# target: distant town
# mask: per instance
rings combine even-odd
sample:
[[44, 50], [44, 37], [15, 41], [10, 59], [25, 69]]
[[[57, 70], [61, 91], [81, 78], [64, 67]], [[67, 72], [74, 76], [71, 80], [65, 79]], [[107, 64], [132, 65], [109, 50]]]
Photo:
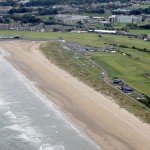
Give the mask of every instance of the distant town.
[[[86, 4], [72, 4], [74, 3], [66, 4], [54, 4], [47, 0], [42, 1], [30, 0], [24, 0], [20, 1], [14, 0], [0, 0], [0, 30], [10, 30], [27, 31], [46, 32], [50, 31], [57, 32], [63, 31], [62, 32], [68, 31], [77, 32], [94, 32], [112, 34], [134, 35], [134, 29], [143, 30], [150, 30], [150, 0], [144, 1], [138, 1], [134, 0], [127, 2], [122, 2], [118, 1], [101, 3], [91, 3], [90, 5]], [[137, 36], [146, 40], [150, 40], [150, 36], [148, 32], [142, 32]], [[133, 32], [129, 32], [131, 29]]]

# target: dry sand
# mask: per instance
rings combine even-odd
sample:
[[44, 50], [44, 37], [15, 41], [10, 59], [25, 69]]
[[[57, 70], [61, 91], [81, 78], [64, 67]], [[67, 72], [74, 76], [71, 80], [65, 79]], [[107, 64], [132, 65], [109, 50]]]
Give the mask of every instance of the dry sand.
[[101, 149], [110, 150], [150, 150], [150, 125], [143, 123], [137, 118], [125, 110], [120, 108], [119, 106], [101, 94], [95, 91], [72, 76], [56, 66], [45, 58], [41, 53], [38, 48], [41, 42], [23, 41], [0, 41], [0, 46], [12, 54], [6, 59], [16, 67], [16, 68], [26, 75], [30, 80], [34, 81], [41, 91], [45, 93], [55, 104], [59, 106], [62, 111], [69, 116], [69, 118], [84, 130], [86, 134], [87, 134], [103, 148]]

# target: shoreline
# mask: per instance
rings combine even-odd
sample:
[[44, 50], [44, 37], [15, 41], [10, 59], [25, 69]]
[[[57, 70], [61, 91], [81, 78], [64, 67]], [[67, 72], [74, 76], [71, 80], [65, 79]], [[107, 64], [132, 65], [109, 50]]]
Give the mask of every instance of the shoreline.
[[[121, 109], [118, 105], [114, 103], [107, 98], [92, 89], [56, 66], [47, 60], [41, 53], [38, 49], [38, 45], [41, 43], [36, 43], [24, 41], [16, 41], [6, 42], [0, 42], [0, 46], [2, 47], [11, 53], [11, 57], [7, 57], [7, 59], [11, 64], [25, 75], [30, 80], [35, 82], [37, 87], [53, 101], [60, 109], [63, 112], [76, 124], [83, 129], [88, 136], [101, 146], [102, 149], [139, 149], [143, 148], [148, 149], [150, 148], [150, 139], [147, 138], [150, 133], [150, 128], [148, 124], [143, 123], [137, 118], [125, 110]], [[118, 113], [121, 115], [119, 117]]]
[[74, 118], [72, 118], [71, 114], [67, 113], [66, 111], [61, 108], [63, 107], [59, 107], [59, 103], [57, 106], [56, 103], [57, 103], [55, 98], [50, 96], [50, 95], [40, 88], [41, 87], [35, 84], [37, 83], [32, 83], [33, 81], [27, 74], [13, 63], [13, 61], [12, 61], [8, 58], [4, 56], [4, 58], [15, 70], [21, 74], [28, 80], [29, 80], [29, 81], [31, 85], [28, 86], [34, 86], [30, 88], [35, 88], [38, 93], [39, 91], [42, 95], [42, 99], [43, 97], [46, 102], [43, 103], [49, 103], [49, 101], [58, 113], [64, 117], [62, 118], [71, 125], [72, 129], [76, 131], [79, 135], [80, 136], [84, 138], [89, 142], [95, 146], [97, 148], [101, 150], [102, 150], [98, 142], [95, 141], [94, 138], [93, 138], [87, 134], [87, 132], [85, 128], [86, 128], [85, 125], [84, 125], [80, 122]]

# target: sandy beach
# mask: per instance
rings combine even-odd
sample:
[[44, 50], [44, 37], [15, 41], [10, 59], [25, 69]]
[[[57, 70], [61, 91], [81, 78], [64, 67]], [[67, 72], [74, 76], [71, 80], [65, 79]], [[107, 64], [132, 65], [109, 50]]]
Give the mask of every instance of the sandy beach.
[[5, 58], [16, 68], [16, 69], [20, 71], [28, 78], [35, 83], [37, 87], [51, 99], [60, 109], [63, 112], [78, 126], [90, 137], [99, 144], [102, 149], [109, 150], [150, 150], [150, 126], [147, 124], [142, 122], [137, 118], [125, 110], [121, 108], [111, 100], [105, 97], [101, 94], [95, 91], [58, 67], [48, 60], [45, 57], [39, 50], [39, 46], [42, 42], [24, 41], [0, 41], [0, 46], [11, 54]]

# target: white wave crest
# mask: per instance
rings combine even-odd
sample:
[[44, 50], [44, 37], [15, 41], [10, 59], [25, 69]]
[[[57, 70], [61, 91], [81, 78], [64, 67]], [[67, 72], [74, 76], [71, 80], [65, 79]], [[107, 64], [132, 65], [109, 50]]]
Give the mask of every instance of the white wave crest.
[[40, 146], [39, 149], [40, 150], [65, 150], [65, 147], [62, 145], [58, 145], [52, 146], [49, 144], [44, 144]]

